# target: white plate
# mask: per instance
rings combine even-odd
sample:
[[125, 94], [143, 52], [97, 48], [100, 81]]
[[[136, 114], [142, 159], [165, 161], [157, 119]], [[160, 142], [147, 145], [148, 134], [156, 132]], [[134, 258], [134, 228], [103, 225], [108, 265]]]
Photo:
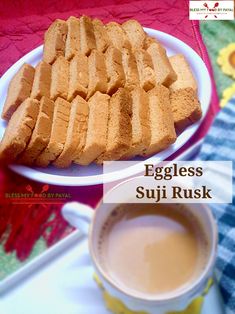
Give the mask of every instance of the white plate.
[[[93, 279], [94, 272], [88, 251], [87, 240], [81, 237], [77, 231], [76, 231], [55, 245], [40, 256], [3, 282], [0, 286], [0, 299], [2, 313], [7, 314], [59, 314], [63, 313], [70, 314], [112, 314], [105, 307], [100, 289], [97, 286]], [[205, 299], [201, 314], [223, 314], [223, 304], [217, 284], [213, 285]]]
[[[102, 166], [98, 166], [94, 164], [87, 166], [81, 166], [73, 165], [67, 169], [58, 169], [51, 166], [44, 169], [40, 168], [32, 168], [23, 166], [15, 165], [10, 166], [12, 170], [21, 175], [33, 180], [45, 183], [66, 186], [71, 186], [94, 185], [126, 178], [141, 171], [141, 166], [146, 160], [140, 158], [136, 159], [136, 165], [118, 172], [114, 172], [105, 176], [102, 173]], [[190, 65], [198, 84], [198, 95], [201, 102], [203, 115], [201, 120], [189, 127], [178, 137], [176, 142], [170, 147], [154, 156], [158, 158], [154, 162], [166, 159], [184, 145], [195, 133], [205, 117], [210, 104], [211, 94], [211, 83], [208, 71], [204, 63], [197, 53], [190, 47], [180, 40], [168, 34], [151, 29], [145, 28], [145, 30], [149, 35], [158, 39], [165, 47], [169, 56], [178, 53], [182, 53], [186, 58]], [[35, 66], [42, 58], [43, 46], [40, 46], [23, 57], [18, 61], [4, 74], [0, 80], [0, 93], [1, 97], [0, 102], [0, 110], [1, 112], [5, 100], [9, 83], [14, 75], [25, 62]], [[2, 120], [0, 120], [0, 139], [5, 131], [6, 123]], [[147, 160], [151, 162], [152, 157]]]

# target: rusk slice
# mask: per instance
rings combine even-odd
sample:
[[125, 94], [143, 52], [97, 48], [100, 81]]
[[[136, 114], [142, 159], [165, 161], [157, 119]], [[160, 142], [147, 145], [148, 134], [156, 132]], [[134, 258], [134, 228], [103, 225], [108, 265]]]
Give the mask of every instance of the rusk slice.
[[122, 64], [122, 56], [121, 51], [116, 48], [112, 46], [110, 46], [107, 50], [105, 54], [106, 67], [107, 71], [108, 83], [107, 93], [112, 95], [115, 91], [116, 92], [119, 87], [123, 87], [125, 83], [125, 76]]
[[194, 89], [189, 87], [189, 88], [180, 89], [176, 91], [172, 91], [170, 95], [171, 104], [175, 126], [177, 130], [177, 131], [181, 131], [187, 127], [188, 126], [194, 123], [200, 119], [202, 115], [201, 107], [198, 98]]
[[32, 89], [31, 93], [31, 97], [40, 100], [42, 96], [50, 97], [51, 74], [51, 65], [43, 61], [42, 61], [36, 66], [35, 70], [35, 74]]
[[155, 74], [153, 68], [153, 64], [150, 56], [147, 51], [143, 50], [144, 49], [140, 49], [135, 51], [135, 59], [136, 57], [138, 71], [140, 83], [141, 87], [146, 91], [150, 90], [151, 89], [155, 86], [156, 81], [155, 80]]
[[43, 167], [48, 166], [50, 162], [54, 161], [63, 151], [67, 135], [67, 128], [68, 130], [70, 112], [71, 104], [63, 99], [58, 97], [55, 102], [53, 118], [52, 123], [51, 134], [49, 142], [47, 146], [38, 157], [36, 160], [36, 165]]
[[70, 61], [69, 78], [68, 100], [71, 101], [78, 95], [79, 95], [84, 98], [85, 98], [87, 94], [88, 82], [88, 57], [81, 53], [77, 53], [75, 57]]
[[60, 155], [53, 163], [56, 167], [63, 168], [69, 167], [74, 158], [77, 157], [78, 152], [84, 147], [84, 132], [86, 132], [87, 126], [87, 122], [89, 110], [87, 102], [78, 95], [71, 103], [71, 109], [70, 113], [69, 122], [65, 144], [62, 152]]
[[138, 70], [136, 60], [134, 54], [128, 49], [123, 49], [122, 52], [122, 62], [125, 75], [125, 87], [126, 87], [131, 90], [138, 86], [140, 86]]
[[150, 117], [151, 139], [150, 144], [146, 151], [145, 151], [144, 155], [150, 155], [166, 149], [170, 144], [174, 143], [176, 139], [176, 135], [174, 125], [173, 115], [172, 113], [169, 95], [169, 90], [165, 87], [157, 84], [155, 88], [148, 92], [149, 100]]
[[82, 153], [86, 143], [87, 132], [88, 124], [89, 111], [89, 107], [87, 102], [84, 102], [82, 105], [82, 102], [79, 97], [78, 101], [79, 100], [81, 102], [82, 106], [81, 111], [82, 109], [82, 115], [81, 113], [79, 117], [78, 134], [79, 142], [74, 153], [73, 157], [73, 161], [78, 161]]
[[64, 20], [58, 19], [56, 19], [50, 26], [46, 32], [44, 38], [43, 59], [46, 63], [52, 64], [59, 56], [64, 56], [65, 54], [65, 45], [67, 34], [68, 28], [67, 24]]
[[20, 69], [14, 76], [9, 85], [8, 90], [7, 96], [3, 109], [2, 114], [2, 118], [6, 120], [10, 119], [12, 115], [21, 103], [28, 97], [30, 97], [34, 76], [35, 71], [33, 67], [32, 66], [28, 64], [24, 64]]
[[80, 19], [80, 48], [82, 53], [86, 55], [88, 55], [91, 53], [92, 49], [95, 49], [96, 47], [96, 42], [95, 38], [94, 29], [91, 18], [86, 16], [82, 16]]
[[120, 88], [110, 99], [110, 106], [108, 128], [108, 133], [106, 149], [104, 153], [98, 157], [96, 161], [98, 164], [102, 163], [107, 160], [117, 160], [127, 153], [131, 145], [132, 137], [131, 117], [132, 115], [132, 103], [130, 95], [129, 90], [124, 88]]
[[58, 97], [62, 98], [67, 99], [68, 94], [69, 74], [69, 62], [63, 57], [61, 56], [57, 58], [57, 59], [52, 66], [51, 86], [50, 93], [50, 98], [54, 100]]
[[107, 91], [107, 74], [105, 62], [104, 54], [100, 52], [97, 50], [93, 50], [91, 54], [88, 59], [88, 68], [89, 78], [88, 91], [87, 98], [89, 98], [97, 91], [101, 91], [99, 92], [106, 93]]
[[54, 102], [46, 97], [42, 97], [40, 101], [39, 113], [37, 119], [31, 138], [26, 148], [23, 153], [20, 157], [20, 163], [23, 164], [32, 165], [36, 159], [40, 154], [48, 145], [51, 133], [52, 120], [53, 116], [54, 108]]
[[28, 97], [14, 113], [11, 118], [9, 122], [2, 140], [0, 144], [0, 161], [6, 163], [11, 163], [15, 161], [19, 154], [23, 152], [27, 145], [31, 137], [35, 125], [39, 110], [39, 102]]
[[171, 64], [167, 56], [165, 48], [159, 43], [156, 42], [151, 44], [150, 45], [147, 50], [147, 51], [150, 55], [153, 63], [156, 80], [157, 83], [167, 86], [167, 87], [171, 85], [177, 79], [177, 75], [173, 69]]
[[84, 148], [78, 159], [75, 160], [76, 163], [83, 165], [87, 165], [94, 161], [94, 160], [104, 152], [106, 146], [107, 138], [107, 134], [109, 111], [109, 104], [110, 98], [107, 94], [103, 94], [99, 92], [96, 92], [91, 99], [90, 97], [88, 104], [89, 108], [88, 128], [87, 130], [86, 143]]
[[105, 27], [101, 20], [97, 19], [93, 19], [95, 20], [92, 20], [96, 42], [96, 46], [97, 50], [102, 51], [100, 52], [105, 52], [108, 47], [111, 43], [110, 39], [109, 38]]
[[170, 94], [173, 115], [176, 129], [180, 132], [184, 129], [189, 125], [195, 122], [200, 119], [202, 114], [201, 109], [200, 103], [197, 96], [197, 84], [189, 65], [183, 55], [180, 54], [170, 57], [171, 64], [177, 75], [177, 79], [170, 87], [171, 96]]
[[171, 64], [174, 70], [177, 75], [177, 80], [170, 86], [170, 90], [172, 91], [176, 91], [180, 89], [187, 88], [192, 88], [196, 93], [197, 91], [197, 83], [193, 75], [189, 65], [186, 60], [184, 56], [182, 54], [178, 54], [169, 58]]
[[121, 50], [124, 48], [131, 49], [131, 45], [127, 35], [122, 27], [118, 23], [114, 22], [110, 22], [105, 26], [108, 34], [108, 36], [113, 46], [120, 50]]
[[133, 50], [141, 48], [144, 48], [144, 44], [146, 35], [143, 29], [143, 28], [138, 21], [134, 20], [128, 20], [122, 24], [122, 27], [126, 33], [131, 44]]
[[76, 53], [80, 51], [80, 24], [79, 19], [73, 16], [72, 16], [67, 20], [68, 30], [65, 48], [65, 58], [69, 60], [74, 57]]
[[159, 43], [157, 39], [150, 36], [146, 34], [146, 35], [144, 43], [144, 49], [147, 50], [151, 44], [156, 43], [160, 44]]
[[150, 127], [149, 106], [149, 102], [147, 93], [141, 88], [137, 88], [131, 91], [132, 103], [132, 117], [131, 121], [132, 127], [132, 139], [131, 146], [127, 153], [125, 154], [124, 158], [131, 158], [137, 155], [142, 155], [150, 145], [151, 136]]

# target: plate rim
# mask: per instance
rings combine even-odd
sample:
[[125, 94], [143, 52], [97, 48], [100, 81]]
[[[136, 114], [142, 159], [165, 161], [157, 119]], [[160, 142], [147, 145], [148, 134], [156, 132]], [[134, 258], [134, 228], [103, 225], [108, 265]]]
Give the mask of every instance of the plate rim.
[[[147, 162], [157, 163], [168, 158], [186, 144], [197, 131], [204, 120], [209, 109], [212, 92], [211, 79], [207, 68], [204, 62], [197, 52], [187, 44], [178, 38], [167, 33], [150, 28], [143, 28], [149, 35], [157, 38], [161, 43], [161, 39], [178, 44], [181, 48], [187, 52], [190, 51], [190, 56], [201, 66], [199, 74], [208, 83], [207, 92], [203, 94], [204, 98], [205, 106], [202, 118], [192, 125], [179, 135], [176, 142], [168, 148], [159, 154], [162, 156], [154, 155], [144, 160], [137, 162], [136, 165], [132, 166], [127, 169], [117, 172], [113, 172], [112, 175], [103, 174], [87, 176], [67, 176], [52, 174], [41, 172], [37, 169], [19, 165], [10, 165], [9, 168], [16, 173], [34, 181], [60, 186], [87, 186], [108, 183], [127, 178], [133, 175], [137, 175], [141, 170], [141, 166]], [[21, 58], [8, 69], [3, 75], [0, 80], [0, 88], [2, 82], [9, 79], [12, 75], [12, 71], [17, 69], [21, 66], [23, 62], [26, 62], [36, 54], [40, 53], [43, 48], [43, 45], [40, 46], [32, 50]]]

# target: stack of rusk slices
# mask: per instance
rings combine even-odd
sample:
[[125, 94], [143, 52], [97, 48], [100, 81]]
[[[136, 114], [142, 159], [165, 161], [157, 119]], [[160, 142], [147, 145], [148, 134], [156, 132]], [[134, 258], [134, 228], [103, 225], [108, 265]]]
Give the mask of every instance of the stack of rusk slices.
[[155, 39], [148, 36], [136, 20], [129, 20], [121, 25], [115, 22], [111, 22], [105, 25], [98, 19], [92, 19], [86, 16], [71, 17], [66, 21], [56, 19], [45, 33], [43, 55], [43, 60], [39, 62], [35, 68], [25, 63], [16, 74], [10, 83], [1, 117], [9, 122], [0, 146], [0, 162], [15, 163], [34, 166], [46, 167], [50, 164], [60, 168], [69, 167], [73, 161], [80, 165], [88, 165], [93, 162], [101, 164], [106, 160], [130, 159], [137, 155], [144, 156], [152, 155], [163, 150], [176, 141], [177, 134], [201, 118], [201, 109], [197, 94], [197, 85], [185, 57], [180, 54], [168, 57], [165, 48]]

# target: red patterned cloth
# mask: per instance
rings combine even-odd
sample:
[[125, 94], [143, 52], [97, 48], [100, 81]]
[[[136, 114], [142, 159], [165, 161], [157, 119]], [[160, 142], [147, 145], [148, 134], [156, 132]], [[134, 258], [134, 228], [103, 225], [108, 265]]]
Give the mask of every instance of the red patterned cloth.
[[[167, 0], [163, 1], [151, 0], [146, 1], [108, 0], [90, 0], [82, 1], [74, 0], [70, 1], [60, 0], [43, 1], [33, 0], [29, 1], [23, 0], [0, 0], [0, 76], [22, 56], [43, 43], [43, 34], [53, 20], [57, 18], [66, 19], [71, 15], [78, 16], [84, 14], [99, 18], [106, 22], [113, 20], [121, 23], [130, 18], [136, 19], [144, 26], [163, 31], [177, 37], [192, 47], [204, 60], [212, 76], [211, 68], [206, 49], [201, 38], [198, 22], [188, 20], [188, 2], [184, 0]], [[66, 225], [60, 215], [61, 204], [51, 205], [45, 208], [41, 205], [34, 205], [30, 209], [25, 205], [14, 205], [6, 201], [5, 193], [24, 191], [26, 186], [30, 185], [35, 191], [40, 191], [43, 185], [32, 182], [17, 175], [6, 169], [0, 169], [0, 237], [4, 238], [5, 248], [8, 252], [16, 251], [18, 257], [22, 260], [28, 256], [36, 240], [42, 235], [50, 246], [65, 234]], [[86, 203], [94, 207], [102, 195], [102, 186], [68, 188], [51, 186], [49, 190], [58, 193], [67, 192], [71, 194], [71, 199]], [[213, 95], [209, 112], [200, 129], [190, 142], [184, 148], [192, 144], [197, 140], [205, 135], [218, 108], [218, 99], [213, 78]], [[56, 213], [53, 221], [48, 225], [48, 220], [51, 212]], [[48, 226], [52, 229], [48, 237]], [[7, 241], [6, 238], [6, 230], [8, 230]]]

